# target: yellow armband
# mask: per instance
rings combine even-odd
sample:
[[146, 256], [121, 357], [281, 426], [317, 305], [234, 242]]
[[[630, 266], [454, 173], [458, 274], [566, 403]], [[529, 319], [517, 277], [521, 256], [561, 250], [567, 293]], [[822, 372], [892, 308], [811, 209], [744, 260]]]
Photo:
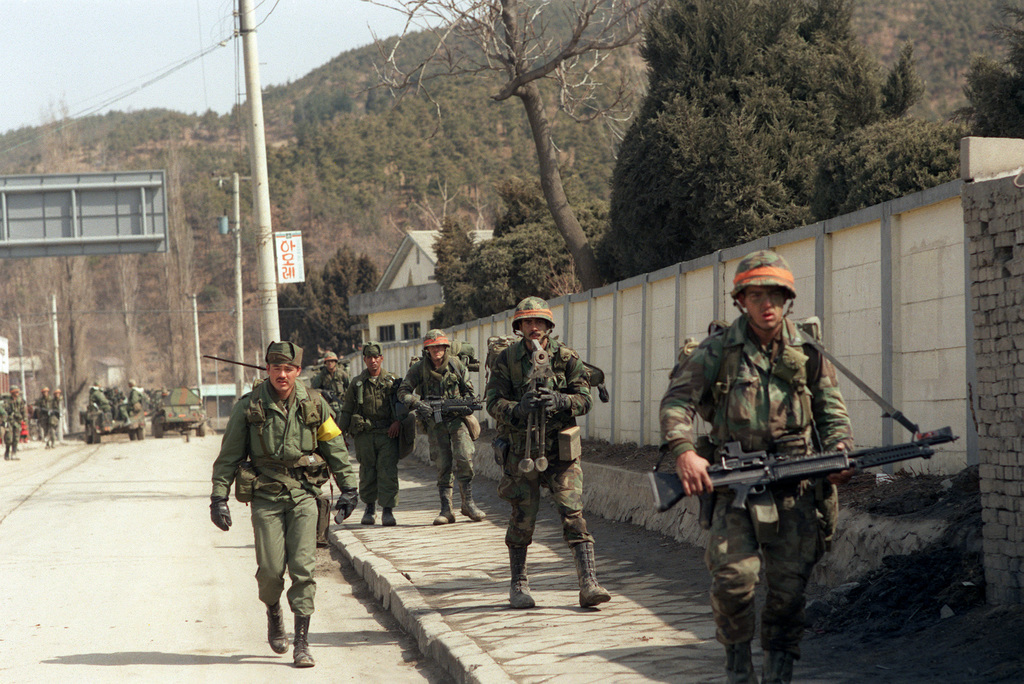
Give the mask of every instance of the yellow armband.
[[326, 442], [331, 440], [341, 434], [341, 430], [337, 425], [332, 417], [328, 416], [326, 420], [319, 426], [317, 433], [317, 440], [321, 442]]

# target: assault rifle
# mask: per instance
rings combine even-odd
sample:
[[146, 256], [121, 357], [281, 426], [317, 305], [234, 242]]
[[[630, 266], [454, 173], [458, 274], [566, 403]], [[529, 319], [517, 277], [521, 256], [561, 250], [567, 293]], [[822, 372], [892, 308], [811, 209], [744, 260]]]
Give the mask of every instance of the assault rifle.
[[[717, 456], [718, 460], [707, 468], [714, 487], [728, 486], [736, 493], [732, 506], [743, 508], [750, 493], [758, 493], [771, 483], [819, 477], [849, 469], [859, 470], [916, 458], [930, 458], [935, 452], [933, 446], [958, 440], [949, 426], [918, 435], [913, 441], [889, 446], [797, 456], [775, 455], [766, 451], [744, 452], [738, 442], [731, 442], [722, 446]], [[648, 474], [658, 512], [667, 511], [685, 496], [682, 483], [675, 473], [650, 471]]]
[[435, 424], [442, 422], [444, 413], [449, 417], [454, 416], [466, 416], [470, 415], [475, 411], [483, 408], [479, 398], [473, 397], [462, 399], [435, 397], [427, 396], [423, 400], [430, 408]]

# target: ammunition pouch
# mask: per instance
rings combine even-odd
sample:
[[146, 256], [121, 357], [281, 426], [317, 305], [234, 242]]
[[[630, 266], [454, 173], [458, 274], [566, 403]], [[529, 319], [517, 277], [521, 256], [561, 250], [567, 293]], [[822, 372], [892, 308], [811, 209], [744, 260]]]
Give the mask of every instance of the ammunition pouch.
[[779, 515], [771, 489], [766, 488], [763, 492], [752, 493], [748, 494], [746, 505], [752, 521], [755, 534], [758, 544], [766, 544], [774, 542], [777, 538], [779, 525]]
[[698, 518], [701, 529], [708, 530], [711, 528], [716, 497], [716, 492], [712, 490], [699, 495], [698, 499], [699, 503], [699, 514]]
[[561, 430], [558, 434], [558, 460], [566, 462], [580, 461], [582, 452], [580, 430], [579, 426], [572, 426]]
[[[275, 482], [286, 488], [303, 488], [303, 483], [307, 483], [316, 487], [326, 483], [330, 478], [329, 468], [325, 460], [317, 453], [305, 454], [291, 462], [266, 459], [257, 459], [254, 464], [263, 479]], [[275, 489], [267, 486], [273, 483], [260, 481], [253, 488], [258, 489], [267, 489], [270, 494], [283, 493], [270, 490]]]
[[249, 461], [245, 461], [236, 468], [234, 480], [234, 493], [235, 499], [241, 503], [250, 503], [253, 498], [253, 494], [258, 474]]
[[356, 436], [364, 432], [367, 428], [367, 420], [358, 414], [352, 414], [348, 431], [351, 436]]
[[497, 436], [492, 442], [492, 446], [494, 453], [494, 458], [497, 465], [503, 467], [508, 460], [511, 444], [508, 439], [502, 436]]

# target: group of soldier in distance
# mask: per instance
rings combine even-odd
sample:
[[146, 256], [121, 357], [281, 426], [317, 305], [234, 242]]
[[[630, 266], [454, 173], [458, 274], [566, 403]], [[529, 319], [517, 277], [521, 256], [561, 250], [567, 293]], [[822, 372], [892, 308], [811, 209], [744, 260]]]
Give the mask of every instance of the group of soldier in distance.
[[[477, 399], [470, 375], [475, 351], [437, 329], [425, 334], [421, 357], [413, 357], [403, 379], [383, 367], [383, 346], [373, 341], [362, 346], [363, 371], [350, 379], [330, 352], [309, 387], [298, 381], [303, 350], [291, 342], [273, 342], [266, 351], [267, 375], [234, 406], [212, 472], [211, 519], [220, 530], [230, 529], [229, 492], [252, 508], [259, 599], [266, 605], [269, 644], [276, 654], [288, 651], [281, 601], [286, 570], [291, 580], [286, 599], [294, 617], [293, 659], [296, 667], [313, 667], [307, 635], [314, 606], [315, 546], [326, 530], [330, 499], [324, 486], [333, 478], [340, 491], [334, 521], [342, 525], [362, 501], [361, 525], [381, 525], [395, 526], [399, 499], [398, 462], [411, 451], [417, 421], [428, 440], [437, 471], [439, 510], [434, 526], [455, 523], [453, 488], [459, 485], [459, 513], [472, 522], [487, 517], [473, 500], [474, 442], [481, 432], [473, 411], [483, 408], [495, 421], [494, 457], [503, 470], [496, 492], [511, 508], [504, 539], [509, 553], [509, 605], [517, 610], [535, 607], [526, 565], [544, 487], [549, 490], [577, 569], [580, 607], [593, 608], [613, 598], [596, 580], [594, 541], [583, 516], [580, 432], [575, 420], [592, 409], [593, 367], [553, 334], [556, 323], [545, 300], [530, 296], [518, 304], [511, 319], [515, 338], [491, 338], [483, 400]], [[730, 295], [741, 314], [731, 325], [716, 325], [706, 339], [683, 346], [660, 408], [663, 453], [671, 455], [678, 484], [686, 495], [701, 495], [701, 521], [710, 531], [704, 558], [711, 577], [710, 597], [717, 638], [725, 648], [725, 674], [730, 683], [758, 682], [751, 648], [756, 626], [755, 591], [763, 572], [767, 593], [761, 617], [762, 683], [791, 682], [805, 626], [805, 590], [811, 570], [829, 546], [838, 514], [837, 486], [854, 473], [844, 464], [828, 474], [774, 482], [738, 497], [736, 488], [714, 485], [709, 469], [723, 445], [738, 444], [745, 451], [765, 450], [781, 460], [853, 451], [852, 428], [832, 363], [806, 330], [788, 317], [796, 293], [793, 274], [782, 256], [763, 249], [739, 261]], [[345, 436], [352, 438], [358, 471], [350, 458]]]
[[21, 459], [18, 453], [19, 444], [27, 442], [34, 435], [44, 442], [44, 448], [49, 449], [55, 446], [57, 431], [61, 419], [63, 402], [61, 390], [59, 388], [51, 395], [49, 387], [43, 387], [40, 395], [34, 404], [29, 405], [22, 396], [20, 386], [14, 385], [0, 400], [0, 432], [4, 446], [4, 460], [13, 461]]

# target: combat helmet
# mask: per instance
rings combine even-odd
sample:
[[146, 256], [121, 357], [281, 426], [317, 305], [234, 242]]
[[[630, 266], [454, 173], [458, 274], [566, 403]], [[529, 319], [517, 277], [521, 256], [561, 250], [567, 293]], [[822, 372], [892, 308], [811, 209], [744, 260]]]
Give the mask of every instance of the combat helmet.
[[431, 329], [426, 334], [423, 343], [424, 348], [441, 345], [442, 346], [450, 346], [450, 342], [445, 332], [440, 329]]
[[759, 250], [747, 255], [738, 263], [734, 280], [734, 287], [730, 295], [735, 299], [747, 286], [780, 287], [786, 291], [789, 299], [796, 299], [795, 281], [793, 274], [786, 260], [780, 255], [770, 250]]
[[518, 322], [524, 319], [535, 318], [547, 321], [553, 329], [555, 326], [555, 322], [551, 311], [548, 304], [544, 299], [534, 296], [523, 298], [516, 307], [514, 311], [512, 324], [513, 330], [518, 330]]
[[332, 361], [337, 361], [340, 359], [335, 352], [331, 351], [326, 351], [323, 356], [322, 362]]

